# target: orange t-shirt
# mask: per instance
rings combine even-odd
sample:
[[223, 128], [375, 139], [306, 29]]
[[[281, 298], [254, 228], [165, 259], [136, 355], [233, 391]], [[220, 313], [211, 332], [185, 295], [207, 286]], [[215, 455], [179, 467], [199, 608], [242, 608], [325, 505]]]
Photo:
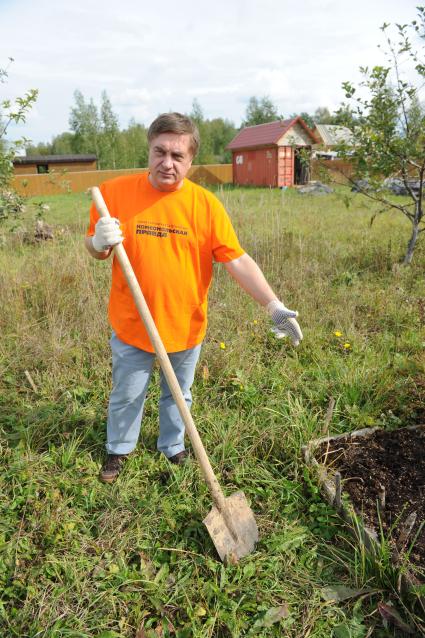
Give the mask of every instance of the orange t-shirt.
[[[206, 331], [207, 321], [207, 296], [212, 276], [213, 261], [226, 262], [237, 258], [244, 254], [224, 207], [214, 195], [205, 189], [185, 179], [180, 189], [172, 192], [163, 192], [156, 189], [150, 184], [147, 173], [119, 177], [104, 183], [100, 188], [111, 216], [120, 220], [124, 238], [123, 244], [167, 352], [176, 352], [193, 347], [202, 341]], [[112, 271], [112, 281], [109, 306], [109, 318], [112, 328], [120, 339], [126, 343], [150, 352], [154, 351], [148, 335], [136, 307], [118, 262], [114, 257]], [[92, 204], [88, 234], [93, 236], [99, 215]]]

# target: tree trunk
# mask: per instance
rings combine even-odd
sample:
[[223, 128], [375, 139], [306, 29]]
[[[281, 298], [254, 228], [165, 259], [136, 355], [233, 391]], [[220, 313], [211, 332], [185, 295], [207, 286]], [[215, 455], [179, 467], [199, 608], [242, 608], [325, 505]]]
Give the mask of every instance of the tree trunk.
[[412, 222], [412, 232], [407, 248], [403, 263], [405, 265], [409, 265], [412, 260], [415, 247], [419, 234], [419, 225], [416, 219]]

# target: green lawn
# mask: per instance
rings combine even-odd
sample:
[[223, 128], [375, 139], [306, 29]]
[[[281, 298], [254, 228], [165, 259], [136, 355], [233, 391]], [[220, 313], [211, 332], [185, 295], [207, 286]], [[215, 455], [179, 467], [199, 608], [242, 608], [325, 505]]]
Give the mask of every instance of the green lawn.
[[[91, 260], [82, 246], [90, 202], [87, 195], [63, 195], [34, 200], [50, 204], [44, 218], [54, 226], [55, 240], [38, 245], [24, 242], [24, 229], [31, 230], [37, 210], [31, 202], [23, 218], [0, 226], [0, 324], [3, 332], [0, 344], [0, 636], [21, 638], [208, 637], [366, 638], [404, 635], [391, 626], [385, 628], [376, 604], [390, 601], [418, 635], [425, 631], [414, 596], [400, 598], [396, 591], [397, 575], [388, 563], [386, 544], [376, 561], [369, 560], [339, 518], [321, 499], [314, 480], [302, 463], [301, 446], [322, 433], [329, 399], [337, 401], [329, 430], [338, 433], [373, 425], [391, 428], [420, 422], [424, 414], [425, 248], [419, 243], [411, 268], [399, 266], [409, 235], [409, 224], [397, 214], [380, 215], [370, 227], [374, 206], [357, 194], [348, 209], [343, 203], [344, 189], [327, 196], [303, 196], [294, 191], [231, 188], [217, 191], [232, 218], [243, 246], [258, 262], [285, 305], [298, 310], [305, 338], [298, 349], [273, 338], [266, 314], [235, 285], [221, 266], [216, 267], [210, 298], [210, 323], [195, 381], [193, 414], [218, 477], [228, 494], [240, 489], [248, 496], [260, 527], [260, 541], [255, 552], [237, 565], [222, 566], [202, 521], [212, 503], [195, 461], [183, 467], [171, 466], [156, 453], [158, 370], [151, 385], [139, 447], [116, 484], [109, 487], [96, 480], [104, 450], [106, 406], [111, 381], [106, 311], [110, 263]], [[342, 602], [328, 600], [328, 588], [341, 585], [357, 589], [357, 595]], [[38, 389], [34, 394], [23, 372], [29, 371]]]

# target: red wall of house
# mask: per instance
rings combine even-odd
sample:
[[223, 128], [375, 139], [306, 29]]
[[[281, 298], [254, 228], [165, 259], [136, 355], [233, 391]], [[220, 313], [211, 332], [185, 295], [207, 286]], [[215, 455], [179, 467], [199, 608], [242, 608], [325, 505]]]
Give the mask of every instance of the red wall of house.
[[277, 147], [268, 147], [260, 149], [233, 151], [233, 180], [235, 184], [242, 185], [271, 186], [274, 187], [278, 186], [277, 161]]
[[289, 186], [294, 186], [294, 151], [292, 147], [288, 146], [281, 147], [268, 147], [260, 149], [233, 151], [233, 183], [240, 185], [250, 185], [276, 187]]

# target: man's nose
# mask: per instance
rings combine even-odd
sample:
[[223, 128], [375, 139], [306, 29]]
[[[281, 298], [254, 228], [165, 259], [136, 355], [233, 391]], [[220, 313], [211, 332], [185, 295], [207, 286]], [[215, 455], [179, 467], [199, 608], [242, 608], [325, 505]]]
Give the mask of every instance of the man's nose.
[[163, 162], [164, 167], [171, 168], [172, 166], [172, 159], [171, 155], [166, 154], [163, 158]]

